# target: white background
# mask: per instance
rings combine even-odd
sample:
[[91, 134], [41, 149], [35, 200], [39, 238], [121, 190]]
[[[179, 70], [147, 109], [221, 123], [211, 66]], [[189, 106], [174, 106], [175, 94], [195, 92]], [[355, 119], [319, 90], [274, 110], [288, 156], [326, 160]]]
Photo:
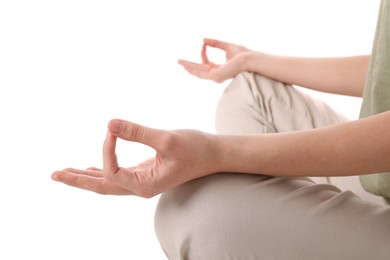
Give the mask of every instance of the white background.
[[[326, 1], [298, 0], [219, 1], [205, 0], [188, 1], [156, 0], [132, 1], [69, 0], [65, 1], [43, 0], [28, 1], [12, 0], [0, 0], [0, 7], [0, 203], [0, 259], [165, 259], [153, 231], [153, 214], [158, 197], [149, 200], [133, 197], [103, 196], [65, 186], [50, 180], [50, 172], [70, 166], [82, 168], [101, 165], [101, 148], [105, 135], [107, 122], [112, 118], [121, 118], [158, 128], [193, 128], [214, 133], [214, 110], [220, 94], [228, 83], [218, 84], [191, 77], [175, 61], [180, 58], [198, 61], [203, 37], [211, 37], [244, 45], [253, 49], [276, 54], [304, 56], [341, 56], [370, 53], [375, 29], [379, 0], [330, 0]], [[152, 155], [153, 151], [139, 145], [121, 142], [118, 147], [119, 159], [123, 166], [129, 166]], [[361, 99], [314, 93], [328, 101], [331, 105], [351, 118], [357, 118]], [[213, 52], [214, 59], [220, 61], [223, 57], [220, 52]]]

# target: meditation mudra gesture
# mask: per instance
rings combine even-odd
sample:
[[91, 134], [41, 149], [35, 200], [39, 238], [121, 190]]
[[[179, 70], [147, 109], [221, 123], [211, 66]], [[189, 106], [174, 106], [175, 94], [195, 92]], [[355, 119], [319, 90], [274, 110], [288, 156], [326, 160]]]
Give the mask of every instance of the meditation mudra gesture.
[[[161, 194], [155, 214], [155, 230], [163, 250], [169, 259], [390, 259], [390, 208], [386, 203], [390, 198], [390, 147], [390, 8], [389, 1], [384, 0], [381, 4], [372, 54], [347, 57], [325, 58], [310, 58], [275, 56], [234, 44], [212, 39], [205, 39], [201, 50], [202, 64], [179, 59], [179, 64], [192, 75], [217, 82], [231, 81], [222, 95], [216, 111], [216, 135], [195, 130], [165, 130], [148, 127], [124, 120], [114, 119], [109, 122], [103, 149], [103, 169], [91, 168], [85, 170], [70, 168], [52, 173], [52, 178], [65, 184], [103, 194], [134, 195], [148, 198]], [[349, 120], [322, 102], [302, 92], [295, 85], [328, 93], [363, 97], [360, 120]], [[156, 156], [132, 167], [121, 167], [117, 161], [115, 146], [118, 138], [147, 145], [156, 151]], [[226, 64], [215, 64], [208, 59], [207, 48], [217, 48], [226, 52]]]

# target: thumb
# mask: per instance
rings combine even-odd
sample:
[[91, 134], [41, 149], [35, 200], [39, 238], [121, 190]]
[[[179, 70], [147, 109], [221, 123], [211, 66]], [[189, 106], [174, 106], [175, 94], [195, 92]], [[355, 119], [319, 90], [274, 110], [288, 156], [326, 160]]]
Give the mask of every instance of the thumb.
[[147, 127], [127, 121], [118, 119], [114, 119], [109, 122], [108, 127], [109, 132], [114, 136], [124, 140], [136, 142], [141, 143], [156, 149], [157, 150], [159, 148], [160, 140], [163, 135], [166, 131]]

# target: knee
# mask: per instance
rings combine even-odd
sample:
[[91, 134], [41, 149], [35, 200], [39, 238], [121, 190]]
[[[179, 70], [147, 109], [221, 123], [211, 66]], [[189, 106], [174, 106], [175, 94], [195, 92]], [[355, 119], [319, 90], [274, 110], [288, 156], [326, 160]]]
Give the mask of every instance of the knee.
[[272, 110], [268, 109], [269, 100], [273, 97], [269, 95], [270, 91], [268, 87], [271, 81], [259, 75], [248, 72], [242, 72], [236, 76], [226, 88], [219, 100], [216, 111], [215, 118], [215, 126], [218, 133], [225, 134], [255, 134], [267, 132], [274, 132], [270, 113]]
[[165, 253], [171, 259], [223, 259], [227, 257], [248, 255], [248, 241], [242, 241], [252, 233], [249, 223], [253, 222], [250, 205], [244, 195], [252, 182], [257, 182], [266, 177], [249, 175], [237, 177], [233, 174], [217, 174], [200, 179], [192, 181], [161, 195], [156, 211], [155, 220], [155, 228], [156, 234]]
[[204, 184], [202, 180], [195, 180], [176, 188], [161, 195], [156, 209], [155, 218], [155, 231], [162, 248], [169, 259], [213, 259], [209, 256], [206, 258], [200, 255], [210, 251], [210, 236], [216, 235], [215, 228], [215, 213], [210, 208], [210, 201], [207, 197], [211, 195], [208, 190], [204, 188]]
[[[253, 117], [253, 111], [255, 101], [251, 92], [252, 87], [249, 79], [253, 76], [253, 73], [243, 72], [239, 74], [231, 81], [222, 94], [217, 105], [215, 116], [215, 123], [216, 129], [218, 133], [227, 134], [237, 134], [242, 130], [238, 121], [246, 120], [250, 117]], [[236, 130], [237, 127], [240, 130]]]
[[251, 72], [241, 72], [233, 78], [226, 88], [222, 96], [223, 98], [228, 97], [237, 98], [241, 98], [246, 95], [243, 93], [246, 93], [251, 90], [251, 85], [253, 85], [253, 83], [254, 79], [259, 75], [257, 75]]

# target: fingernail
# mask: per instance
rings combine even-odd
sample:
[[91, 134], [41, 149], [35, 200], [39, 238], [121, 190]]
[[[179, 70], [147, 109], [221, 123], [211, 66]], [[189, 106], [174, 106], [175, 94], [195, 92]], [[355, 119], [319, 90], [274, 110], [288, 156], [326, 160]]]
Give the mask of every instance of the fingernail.
[[51, 176], [52, 180], [57, 181], [59, 181], [59, 173], [58, 172], [54, 172], [54, 174], [53, 172]]
[[110, 128], [111, 132], [116, 133], [120, 133], [122, 130], [123, 126], [123, 122], [119, 120], [112, 120], [110, 124]]

